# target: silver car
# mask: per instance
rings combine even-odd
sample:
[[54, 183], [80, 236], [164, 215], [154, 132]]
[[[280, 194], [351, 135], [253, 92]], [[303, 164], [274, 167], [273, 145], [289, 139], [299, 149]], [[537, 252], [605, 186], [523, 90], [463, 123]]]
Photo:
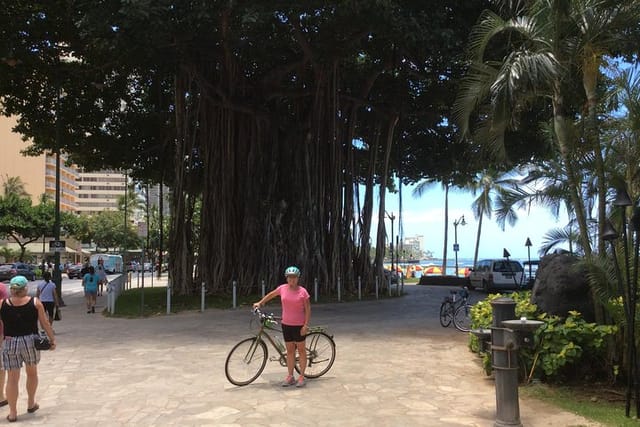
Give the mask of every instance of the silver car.
[[524, 275], [524, 270], [522, 265], [519, 261], [504, 259], [486, 259], [478, 262], [475, 268], [470, 270], [469, 279], [469, 285], [471, 289], [480, 288], [486, 292], [493, 290], [518, 290], [523, 287]]

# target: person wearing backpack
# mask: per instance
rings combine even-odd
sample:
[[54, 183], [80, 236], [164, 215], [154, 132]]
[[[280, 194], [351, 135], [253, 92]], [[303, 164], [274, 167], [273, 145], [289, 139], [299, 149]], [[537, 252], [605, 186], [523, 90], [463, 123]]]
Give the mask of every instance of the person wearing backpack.
[[59, 305], [58, 296], [56, 290], [56, 284], [51, 280], [52, 278], [51, 273], [47, 272], [43, 272], [43, 281], [38, 286], [36, 296], [40, 299], [43, 304], [49, 320], [49, 324], [53, 324], [54, 316], [54, 311]]

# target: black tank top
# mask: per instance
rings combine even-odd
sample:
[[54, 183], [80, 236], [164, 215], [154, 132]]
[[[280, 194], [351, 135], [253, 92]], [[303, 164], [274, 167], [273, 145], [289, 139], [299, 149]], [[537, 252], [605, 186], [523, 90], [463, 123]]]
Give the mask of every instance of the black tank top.
[[13, 337], [29, 335], [38, 333], [38, 313], [32, 296], [29, 301], [24, 305], [18, 306], [11, 305], [10, 299], [5, 299], [0, 310], [0, 317], [3, 323], [5, 336]]

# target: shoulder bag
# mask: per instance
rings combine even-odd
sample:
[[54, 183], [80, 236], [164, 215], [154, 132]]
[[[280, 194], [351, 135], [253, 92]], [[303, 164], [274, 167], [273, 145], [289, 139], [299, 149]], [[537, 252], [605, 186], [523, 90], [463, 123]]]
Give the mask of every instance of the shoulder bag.
[[41, 333], [34, 337], [34, 345], [37, 350], [48, 350], [52, 347], [51, 346], [48, 336], [46, 336], [46, 334]]

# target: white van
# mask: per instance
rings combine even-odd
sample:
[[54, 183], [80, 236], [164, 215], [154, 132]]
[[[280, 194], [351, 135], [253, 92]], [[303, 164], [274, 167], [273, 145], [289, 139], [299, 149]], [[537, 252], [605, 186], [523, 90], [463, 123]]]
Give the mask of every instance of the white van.
[[503, 259], [486, 259], [478, 262], [475, 268], [470, 270], [469, 279], [469, 286], [471, 289], [480, 288], [486, 292], [496, 289], [503, 290], [518, 290], [522, 288], [524, 279], [524, 270], [522, 265], [519, 261]]
[[104, 261], [104, 266], [105, 270], [108, 274], [121, 273], [123, 272], [123, 260], [122, 256], [118, 255], [104, 254], [95, 254], [90, 256], [90, 265], [97, 267], [99, 258]]

